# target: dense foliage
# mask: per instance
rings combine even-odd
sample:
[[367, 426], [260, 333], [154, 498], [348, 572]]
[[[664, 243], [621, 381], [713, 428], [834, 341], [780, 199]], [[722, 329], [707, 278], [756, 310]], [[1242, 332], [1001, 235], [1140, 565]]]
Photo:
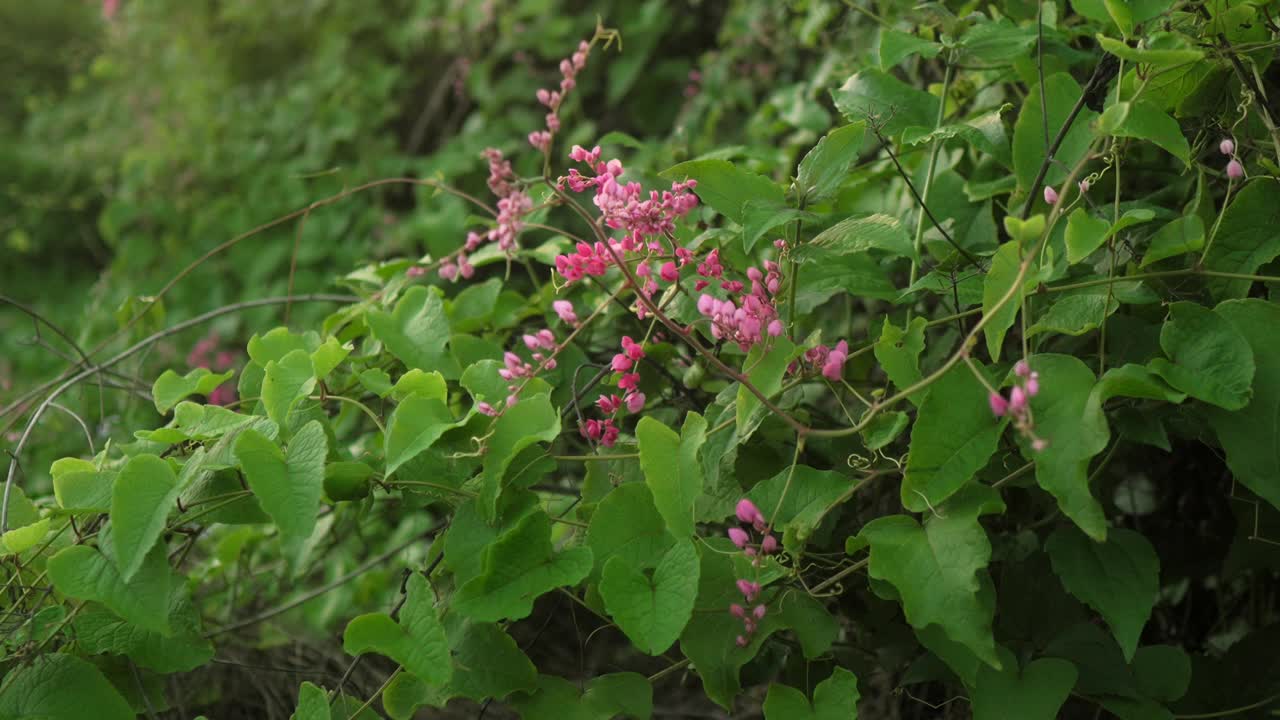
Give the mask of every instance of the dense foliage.
[[23, 83], [8, 87], [1, 146], [15, 173], [0, 199], [6, 216], [0, 425], [10, 455], [0, 515], [0, 719], [103, 717], [672, 717], [1044, 719], [1266, 717], [1280, 709], [1280, 584], [1280, 303], [1280, 144], [1275, 1], [1110, 0], [976, 3], [704, 2], [253, 2], [0, 3]]

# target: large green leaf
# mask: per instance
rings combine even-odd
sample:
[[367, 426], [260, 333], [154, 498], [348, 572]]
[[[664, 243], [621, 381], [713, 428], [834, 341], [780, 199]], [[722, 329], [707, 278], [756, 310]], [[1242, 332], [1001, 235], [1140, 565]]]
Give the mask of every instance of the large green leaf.
[[1077, 677], [1076, 667], [1070, 662], [1057, 658], [1043, 658], [1035, 660], [1020, 669], [1017, 660], [1011, 652], [1002, 648], [1000, 653], [1002, 669], [998, 670], [984, 666], [979, 668], [976, 680], [970, 688], [970, 697], [974, 720], [1004, 720], [1009, 717], [1024, 720], [1054, 720], [1071, 692]]
[[358, 655], [368, 652], [376, 652], [397, 661], [408, 671], [429, 684], [442, 685], [451, 679], [453, 670], [448, 640], [439, 619], [432, 589], [424, 577], [416, 572], [409, 576], [405, 600], [398, 622], [385, 613], [372, 613], [361, 615], [351, 620], [344, 633], [343, 646], [347, 654]]
[[781, 684], [771, 684], [762, 709], [767, 720], [857, 720], [857, 704], [860, 696], [855, 675], [844, 668], [836, 667], [832, 675], [816, 686], [812, 704], [802, 691]]
[[86, 717], [86, 711], [97, 720], [135, 720], [136, 714], [128, 703], [94, 665], [78, 657], [61, 653], [37, 655], [30, 665], [16, 666], [4, 677], [5, 689], [0, 695], [0, 718], [7, 720], [81, 720]]
[[1014, 322], [1020, 309], [1020, 294], [1016, 291], [1000, 306], [1001, 301], [1017, 281], [1021, 262], [1019, 242], [1009, 241], [999, 247], [992, 259], [990, 268], [984, 277], [982, 302], [984, 316], [988, 319], [983, 329], [989, 354], [994, 361], [999, 359], [1005, 335]]
[[154, 455], [137, 455], [127, 462], [116, 478], [112, 495], [110, 515], [115, 558], [123, 580], [127, 583], [135, 575], [166, 526], [166, 521], [180, 490], [175, 474], [167, 462]]
[[538, 677], [537, 689], [528, 695], [513, 698], [512, 703], [524, 720], [609, 720], [620, 715], [645, 720], [652, 714], [652, 689], [645, 676], [634, 673], [615, 673], [594, 677], [585, 692], [580, 691], [578, 686], [560, 677], [542, 675]]
[[740, 224], [744, 222], [745, 205], [752, 202], [773, 206], [782, 206], [784, 199], [783, 189], [768, 178], [745, 171], [722, 159], [704, 159], [684, 162], [663, 171], [660, 175], [664, 178], [672, 180], [694, 179], [698, 182], [694, 191], [702, 202], [726, 217]]
[[1028, 338], [1043, 333], [1078, 336], [1094, 330], [1102, 324], [1105, 318], [1116, 312], [1120, 306], [1119, 300], [1103, 286], [1063, 297], [1054, 302], [1027, 330]]
[[1069, 262], [1074, 264], [1084, 259], [1101, 246], [1108, 236], [1110, 225], [1106, 220], [1092, 216], [1086, 208], [1081, 207], [1076, 209], [1069, 215], [1065, 235], [1065, 240]]
[[1106, 109], [1098, 120], [1098, 128], [1100, 132], [1119, 137], [1128, 137], [1147, 140], [1171, 153], [1185, 164], [1189, 164], [1190, 156], [1190, 149], [1178, 123], [1153, 103], [1141, 99], [1133, 101], [1117, 103]]
[[[1044, 104], [1048, 110], [1048, 141], [1045, 136], [1040, 85], [1035, 85], [1021, 103], [1021, 108], [1014, 128], [1013, 143], [1013, 164], [1019, 187], [1024, 194], [1030, 192], [1032, 183], [1045, 159], [1048, 142], [1057, 135], [1083, 91], [1079, 84], [1067, 73], [1059, 72], [1045, 78]], [[1082, 158], [1094, 138], [1090, 126], [1097, 114], [1086, 107], [1076, 117], [1055, 155], [1056, 162], [1050, 164], [1044, 179], [1045, 184], [1056, 186], [1064, 180], [1068, 170]]]
[[466, 420], [456, 421], [444, 400], [413, 392], [402, 401], [393, 412], [388, 422], [385, 442], [386, 476], [390, 476], [402, 465], [428, 449], [447, 431], [460, 426]]
[[1107, 622], [1121, 647], [1126, 661], [1132, 660], [1143, 628], [1151, 613], [1159, 592], [1159, 560], [1150, 543], [1141, 534], [1122, 528], [1112, 528], [1105, 543], [1096, 543], [1074, 528], [1060, 528], [1051, 535], [1046, 545], [1054, 570], [1067, 590], [1100, 613]]
[[915, 251], [911, 239], [897, 218], [884, 213], [854, 215], [831, 226], [810, 240], [803, 243], [793, 251], [792, 258], [800, 263], [821, 263], [840, 256], [865, 253], [871, 250], [883, 251], [894, 257], [915, 257]]
[[1204, 245], [1205, 229], [1203, 220], [1197, 215], [1187, 215], [1178, 218], [1161, 227], [1152, 237], [1147, 251], [1143, 257], [1140, 267], [1144, 267], [1161, 260], [1200, 250]]
[[199, 616], [191, 605], [185, 592], [180, 591], [173, 593], [169, 617], [174, 630], [170, 636], [135, 626], [105, 609], [95, 605], [80, 613], [73, 622], [80, 649], [89, 654], [108, 652], [126, 655], [140, 666], [162, 674], [191, 671], [209, 662], [215, 652], [212, 643], [202, 636]]
[[991, 413], [985, 388], [965, 365], [957, 364], [932, 385], [920, 408], [919, 415], [912, 429], [907, 465], [901, 487], [901, 501], [907, 509], [923, 513], [930, 507], [936, 507], [964, 486], [989, 460], [996, 448], [1001, 432], [1001, 422]]
[[513, 406], [508, 407], [495, 422], [487, 443], [483, 463], [483, 473], [481, 491], [478, 500], [481, 511], [487, 520], [493, 520], [496, 511], [497, 501], [503, 487], [502, 482], [511, 462], [521, 450], [538, 442], [551, 442], [559, 435], [561, 427], [559, 416], [546, 393], [527, 398], [522, 398]]
[[180, 377], [174, 370], [167, 370], [158, 377], [152, 388], [152, 394], [154, 405], [160, 414], [165, 414], [184, 398], [193, 394], [197, 394], [207, 396], [234, 374], [234, 369], [216, 375], [205, 368], [197, 368]]
[[991, 547], [985, 531], [978, 522], [979, 516], [1003, 511], [1004, 505], [996, 492], [985, 486], [971, 485], [954, 496], [921, 526], [911, 517], [900, 515], [878, 518], [864, 526], [857, 538], [870, 545], [869, 575], [873, 578], [891, 583], [898, 591], [907, 621], [915, 628], [938, 625], [951, 640], [962, 645], [993, 667], [1000, 667], [992, 631], [992, 609], [979, 601], [980, 575], [990, 560]]
[[1213, 312], [1232, 326], [1249, 343], [1256, 368], [1251, 399], [1242, 409], [1231, 412], [1212, 407], [1206, 409], [1209, 421], [1226, 455], [1227, 464], [1236, 479], [1276, 507], [1280, 507], [1280, 423], [1280, 336], [1276, 333], [1280, 325], [1280, 305], [1256, 299], [1222, 302]]
[[[884, 372], [899, 390], [909, 387], [922, 379], [919, 363], [919, 358], [925, 347], [924, 332], [927, 322], [926, 318], [914, 317], [904, 329], [896, 328], [886, 315], [880, 336], [874, 347], [874, 354]], [[907, 398], [914, 404], [919, 406], [925, 393], [917, 393]]]
[[290, 413], [300, 400], [308, 396], [316, 385], [315, 371], [310, 355], [304, 350], [294, 350], [278, 361], [269, 361], [266, 365], [261, 392], [263, 404], [270, 419], [283, 429], [288, 427], [287, 421]]
[[413, 674], [403, 673], [397, 676], [383, 693], [384, 707], [392, 717], [401, 720], [410, 718], [417, 707], [424, 705], [442, 707], [453, 697], [464, 697], [479, 701], [504, 698], [512, 692], [536, 690], [537, 671], [512, 638], [497, 625], [490, 623], [469, 623], [446, 620], [446, 634], [450, 640], [454, 666], [451, 680], [442, 687], [431, 687]]
[[553, 552], [550, 536], [550, 518], [543, 512], [535, 512], [526, 516], [510, 531], [488, 547], [485, 552], [482, 573], [459, 588], [453, 598], [452, 609], [475, 621], [518, 620], [528, 616], [537, 597], [558, 587], [576, 584], [590, 572], [592, 567], [592, 551], [587, 547], [574, 547], [558, 553]]
[[1214, 311], [1192, 302], [1177, 302], [1169, 306], [1169, 317], [1161, 328], [1160, 344], [1169, 359], [1155, 358], [1149, 362], [1150, 369], [1165, 379], [1169, 384], [1195, 398], [1228, 410], [1239, 410], [1249, 403], [1252, 393], [1251, 387], [1255, 371], [1255, 360], [1249, 342], [1235, 327]]
[[457, 377], [459, 370], [456, 362], [447, 351], [451, 329], [445, 313], [443, 302], [438, 294], [420, 284], [407, 289], [391, 313], [375, 309], [367, 312], [366, 319], [375, 337], [382, 342], [391, 353], [409, 368], [427, 371], [440, 371], [447, 378]]
[[157, 545], [146, 557], [141, 567], [128, 583], [123, 580], [112, 562], [95, 548], [83, 545], [76, 545], [63, 549], [48, 560], [47, 570], [49, 577], [58, 591], [69, 597], [101, 603], [121, 617], [141, 629], [153, 631], [166, 636], [170, 635], [169, 611], [174, 583], [164, 547]]
[[295, 559], [314, 529], [324, 485], [324, 466], [328, 451], [328, 441], [322, 423], [312, 420], [293, 437], [286, 454], [273, 442], [251, 428], [241, 433], [235, 444], [235, 453], [244, 472], [245, 480], [265, 511], [278, 526], [283, 544], [289, 557]]
[[633, 568], [654, 567], [675, 540], [666, 530], [666, 524], [655, 505], [651, 492], [645, 483], [630, 482], [613, 489], [599, 504], [592, 515], [587, 532], [587, 542], [598, 565], [602, 567], [608, 560], [617, 557]]
[[[800, 351], [786, 336], [780, 336], [767, 343], [760, 343], [751, 348], [744, 362], [743, 371], [754, 387], [767, 397], [772, 397], [780, 391], [787, 368]], [[764, 409], [759, 399], [744, 386], [739, 385], [736, 409], [738, 439], [740, 443], [746, 442], [762, 420]]]
[[681, 538], [691, 537], [695, 532], [694, 515], [695, 502], [703, 489], [703, 478], [701, 466], [698, 462], [698, 453], [706, 439], [706, 422], [700, 414], [689, 412], [680, 435], [652, 417], [642, 417], [636, 427], [636, 436], [639, 442], [640, 460], [646, 483], [652, 492], [653, 502], [672, 534]]
[[865, 133], [865, 122], [854, 122], [830, 131], [811, 149], [799, 163], [795, 184], [801, 203], [812, 204], [824, 200], [833, 195], [848, 175], [849, 168], [856, 159], [864, 141]]
[[94, 463], [76, 458], [63, 458], [54, 462], [50, 469], [55, 499], [61, 508], [73, 513], [96, 512], [109, 512], [114, 486], [114, 472], [100, 471]]
[[323, 689], [309, 682], [303, 682], [299, 690], [298, 706], [289, 720], [331, 720], [332, 717], [327, 694]]
[[839, 88], [832, 91], [832, 96], [837, 109], [853, 122], [874, 119], [885, 135], [895, 135], [911, 125], [933, 127], [937, 120], [939, 99], [935, 96], [911, 86], [880, 70], [868, 69], [854, 74]]
[[[1259, 178], [1246, 183], [1223, 213], [1218, 228], [1209, 241], [1212, 245], [1204, 260], [1205, 267], [1210, 270], [1229, 273], [1251, 274], [1280, 255], [1280, 233], [1275, 232], [1275, 228], [1280, 227], [1280, 203], [1274, 201], [1280, 191], [1280, 181], [1267, 178]], [[1214, 297], [1225, 299], [1242, 298], [1247, 296], [1253, 281], [1246, 279], [1211, 278], [1207, 282]]]
[[772, 528], [783, 530], [783, 543], [789, 550], [798, 551], [827, 514], [836, 508], [850, 494], [857, 483], [847, 475], [834, 471], [823, 471], [804, 465], [795, 465], [794, 470], [788, 468], [752, 488], [748, 496], [759, 508]]
[[662, 557], [651, 576], [617, 556], [611, 557], [605, 565], [599, 588], [609, 614], [637, 648], [651, 655], [661, 655], [677, 640], [692, 615], [697, 590], [700, 567], [697, 553], [691, 541], [683, 540], [673, 545]]

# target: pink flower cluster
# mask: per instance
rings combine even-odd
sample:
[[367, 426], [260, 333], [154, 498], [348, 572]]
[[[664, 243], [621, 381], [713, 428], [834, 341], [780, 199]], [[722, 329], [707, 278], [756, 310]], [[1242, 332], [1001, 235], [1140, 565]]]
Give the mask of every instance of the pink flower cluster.
[[[557, 340], [551, 330], [545, 328], [533, 334], [523, 334], [522, 341], [532, 353], [532, 359], [538, 366], [524, 360], [514, 352], [508, 351], [504, 353], [504, 367], [498, 371], [501, 378], [508, 381], [508, 390], [511, 394], [505, 399], [508, 407], [515, 405], [517, 401], [517, 392], [520, 386], [519, 380], [534, 377], [538, 371], [555, 369], [556, 363], [554, 355], [558, 350]], [[491, 406], [487, 408], [476, 406], [479, 411], [486, 414], [496, 414]]]
[[474, 268], [468, 260], [468, 254], [475, 252], [485, 242], [496, 242], [505, 253], [512, 256], [517, 248], [517, 239], [524, 227], [523, 217], [529, 213], [533, 205], [531, 198], [518, 185], [510, 163], [498, 149], [488, 148], [483, 153], [489, 164], [488, 186], [498, 199], [496, 225], [483, 234], [473, 231], [468, 233], [463, 247], [458, 253], [456, 258], [446, 258], [439, 270], [441, 277], [454, 282], [457, 278], [470, 279], [474, 273]]
[[992, 392], [989, 396], [989, 405], [994, 415], [998, 417], [1008, 416], [1012, 418], [1015, 428], [1030, 440], [1033, 449], [1038, 452], [1048, 447], [1048, 441], [1037, 436], [1034, 431], [1034, 422], [1029, 401], [1039, 393], [1039, 373], [1030, 370], [1029, 366], [1025, 360], [1019, 360], [1014, 367], [1018, 383], [1011, 389], [1007, 398], [999, 392]]
[[[760, 557], [777, 553], [779, 548], [777, 540], [769, 531], [768, 525], [762, 513], [749, 499], [743, 498], [737, 504], [735, 511], [738, 521], [764, 536], [758, 546], [752, 544], [750, 531], [740, 527], [731, 527], [728, 531], [729, 539], [748, 557], [752, 558], [753, 565], [758, 565]], [[749, 610], [746, 606], [735, 603], [730, 605], [730, 613], [743, 622], [744, 633], [736, 637], [736, 644], [740, 647], [745, 647], [756, 630], [759, 622], [766, 616], [767, 609], [764, 603], [757, 604]], [[743, 596], [747, 606], [755, 603], [761, 592], [761, 585], [757, 582], [743, 578], [736, 581], [736, 587]]]
[[[843, 377], [844, 367], [849, 355], [848, 342], [842, 339], [832, 348], [825, 345], [819, 345], [806, 351], [803, 356], [804, 361], [815, 370], [819, 372], [826, 378], [834, 382], [840, 381]], [[797, 365], [793, 364], [790, 370], [794, 372], [799, 369]]]
[[571, 326], [576, 327], [579, 323], [579, 319], [574, 309], [571, 301], [565, 300], [557, 300], [552, 303], [553, 309], [561, 321]]
[[1226, 168], [1226, 174], [1230, 180], [1238, 180], [1243, 178], [1245, 174], [1243, 166], [1236, 154], [1236, 148], [1233, 140], [1229, 138], [1224, 138], [1219, 145], [1219, 150], [1221, 154], [1230, 158]]
[[546, 129], [532, 132], [528, 136], [529, 143], [544, 154], [549, 152], [552, 138], [559, 130], [561, 125], [558, 113], [565, 96], [576, 86], [576, 76], [584, 67], [592, 45], [586, 41], [582, 41], [577, 50], [571, 57], [561, 61], [559, 68], [562, 76], [558, 91], [539, 89], [536, 94], [538, 101], [549, 109], [545, 117]]
[[[721, 299], [705, 294], [700, 296], [697, 303], [698, 312], [710, 320], [713, 338], [734, 341], [744, 353], [767, 336], [774, 337], [782, 335], [785, 329], [777, 313], [775, 296], [780, 286], [781, 278], [779, 266], [774, 261], [765, 261], [763, 272], [755, 267], [748, 268], [747, 276], [751, 283], [750, 292], [743, 292], [745, 286], [739, 281], [723, 281], [720, 286], [731, 294], [742, 293], [737, 303], [733, 298]], [[721, 277], [723, 270], [719, 263], [718, 251], [712, 251], [704, 262], [699, 265], [698, 272], [705, 277]]]
[[[621, 398], [618, 394], [601, 395], [595, 403], [603, 414], [609, 416], [617, 415], [625, 406], [626, 411], [634, 414], [643, 410], [646, 400], [645, 394], [638, 389], [640, 378], [639, 373], [634, 372], [635, 364], [645, 356], [642, 345], [625, 335], [621, 340], [622, 351], [613, 356], [610, 367], [613, 371], [622, 374], [616, 386], [624, 392]], [[584, 436], [607, 447], [613, 447], [618, 437], [619, 431], [612, 416], [604, 419], [594, 419], [586, 421], [581, 431]]]
[[[228, 350], [218, 350], [222, 339], [215, 333], [211, 333], [195, 343], [187, 357], [187, 364], [194, 368], [198, 367], [220, 372], [231, 368], [236, 362], [236, 354]], [[229, 405], [237, 399], [235, 384], [229, 380], [216, 388], [208, 397], [209, 403], [215, 405]]]

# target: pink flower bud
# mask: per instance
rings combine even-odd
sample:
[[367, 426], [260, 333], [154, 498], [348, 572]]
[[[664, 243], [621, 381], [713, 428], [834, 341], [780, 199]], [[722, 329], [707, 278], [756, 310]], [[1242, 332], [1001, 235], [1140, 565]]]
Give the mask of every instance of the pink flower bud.
[[611, 367], [614, 372], [626, 372], [632, 368], [633, 364], [632, 360], [622, 353], [617, 353], [612, 359]]
[[1044, 450], [1048, 447], [1048, 441], [1044, 439], [1040, 438], [1036, 438], [1032, 443], [1032, 447], [1035, 452], [1040, 452]]
[[742, 522], [754, 524], [757, 519], [763, 517], [758, 508], [749, 499], [743, 498], [737, 504], [735, 509], [737, 518]]
[[761, 586], [757, 583], [743, 579], [739, 579], [736, 583], [738, 589], [743, 595], [748, 603], [753, 601], [760, 591]]
[[1233, 180], [1237, 180], [1244, 177], [1244, 169], [1242, 164], [1238, 160], [1232, 159], [1228, 164], [1226, 168], [1227, 177]]
[[1015, 414], [1019, 414], [1026, 410], [1028, 398], [1023, 388], [1015, 386], [1011, 391], [1008, 407], [1009, 411]]
[[996, 392], [991, 392], [988, 399], [991, 410], [996, 417], [1002, 417], [1008, 412], [1009, 404], [1002, 394]]
[[660, 276], [665, 282], [675, 282], [680, 277], [675, 262], [669, 261], [661, 265]]
[[644, 408], [646, 397], [644, 393], [638, 392], [634, 392], [626, 396], [626, 405], [630, 413], [638, 413]]
[[497, 413], [493, 406], [486, 402], [481, 402], [476, 405], [476, 410], [482, 414], [489, 416], [495, 416]]
[[1024, 360], [1019, 360], [1014, 367], [1015, 374], [1020, 377], [1028, 377], [1031, 372], [1028, 363]]
[[566, 323], [572, 325], [577, 324], [578, 318], [571, 302], [567, 300], [557, 300], [552, 303], [553, 309], [561, 320]]
[[1035, 397], [1039, 391], [1039, 387], [1038, 378], [1033, 377], [1028, 379], [1025, 385], [1026, 394], [1030, 397]]
[[1051, 186], [1046, 185], [1043, 190], [1043, 196], [1046, 203], [1050, 205], [1054, 205], [1058, 202], [1059, 198], [1058, 192]]
[[1081, 194], [1087, 193], [1091, 186], [1091, 184], [1087, 178], [1078, 182], [1078, 187]]
[[745, 609], [742, 605], [734, 603], [729, 606], [730, 614], [735, 617], [742, 619], [746, 617], [746, 613]]
[[767, 611], [766, 606], [762, 605], [757, 605], [753, 610], [752, 614], [756, 620], [762, 620], [765, 616]]
[[1233, 140], [1229, 138], [1224, 138], [1219, 145], [1220, 153], [1226, 156], [1232, 156], [1235, 152], [1235, 146]]
[[771, 534], [765, 536], [761, 544], [761, 552], [767, 555], [777, 552], [778, 548], [778, 544], [776, 538]]
[[737, 646], [741, 648], [745, 648], [749, 644], [747, 639], [744, 636], [740, 635], [736, 637], [735, 642]]
[[743, 529], [736, 527], [728, 528], [728, 536], [735, 546], [741, 549], [746, 547], [749, 541], [749, 535]]

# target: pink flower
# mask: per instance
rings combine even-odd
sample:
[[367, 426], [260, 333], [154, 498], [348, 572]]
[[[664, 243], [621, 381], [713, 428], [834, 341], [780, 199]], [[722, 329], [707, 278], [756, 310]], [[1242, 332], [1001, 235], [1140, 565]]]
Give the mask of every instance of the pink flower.
[[765, 605], [757, 605], [753, 610], [752, 614], [756, 620], [762, 620], [765, 616], [767, 612]]
[[1029, 397], [1035, 397], [1039, 391], [1038, 374], [1033, 374], [1026, 382], [1024, 386], [1026, 393]]
[[735, 603], [730, 605], [729, 609], [731, 615], [740, 619], [744, 619], [746, 616], [746, 610], [742, 605]]
[[553, 309], [561, 321], [571, 325], [577, 325], [579, 320], [571, 302], [567, 300], [557, 300], [552, 303]]
[[1226, 165], [1226, 175], [1232, 180], [1237, 180], [1243, 178], [1245, 174], [1243, 166], [1238, 160], [1233, 159]]
[[1082, 180], [1078, 182], [1078, 187], [1081, 194], [1087, 193], [1091, 186], [1091, 184], [1087, 178]]
[[661, 266], [660, 273], [660, 277], [667, 282], [675, 282], [679, 277], [679, 273], [674, 261], [668, 261]]
[[752, 602], [758, 595], [761, 589], [760, 584], [744, 579], [740, 579], [735, 583], [738, 589], [746, 599], [747, 602]]
[[611, 369], [615, 372], [625, 373], [633, 367], [633, 361], [621, 352], [613, 356], [611, 364]]
[[623, 336], [621, 343], [624, 352], [630, 360], [637, 361], [644, 357], [644, 353], [642, 345], [633, 341], [629, 336]]
[[749, 536], [743, 529], [736, 527], [732, 527], [728, 529], [728, 536], [736, 547], [742, 549], [746, 547], [749, 541]]
[[476, 405], [476, 410], [482, 414], [493, 417], [497, 415], [496, 409], [490, 404], [486, 402], [481, 402]]
[[748, 639], [742, 635], [738, 635], [735, 640], [736, 645], [741, 648], [745, 648], [749, 643]]
[[996, 417], [1002, 417], [1009, 411], [1009, 403], [999, 392], [991, 392], [988, 397], [990, 409]]
[[1235, 146], [1233, 140], [1229, 138], [1225, 138], [1220, 141], [1219, 147], [1220, 153], [1226, 156], [1232, 156], [1235, 152]]
[[1015, 414], [1022, 414], [1026, 409], [1028, 400], [1028, 396], [1022, 387], [1015, 386], [1011, 389], [1008, 407], [1009, 411]]
[[769, 534], [764, 537], [760, 547], [762, 553], [766, 555], [772, 554], [778, 552], [778, 543], [776, 539], [772, 534]]
[[595, 401], [601, 411], [607, 414], [615, 414], [622, 405], [622, 400], [616, 395], [602, 395]]
[[1044, 450], [1048, 447], [1048, 441], [1044, 439], [1040, 438], [1033, 439], [1032, 445], [1033, 451], [1040, 452]]
[[1051, 186], [1046, 185], [1043, 190], [1043, 194], [1045, 202], [1050, 205], [1054, 205], [1058, 202], [1059, 198], [1058, 192]]
[[406, 271], [406, 276], [413, 278], [424, 276], [427, 273], [426, 268], [415, 265], [410, 267]]
[[119, 0], [103, 0], [102, 5], [102, 15], [104, 19], [109, 21], [113, 19], [119, 8]]
[[1015, 374], [1020, 377], [1028, 377], [1030, 374], [1030, 369], [1028, 364], [1025, 359], [1017, 361], [1014, 367]]
[[759, 520], [763, 520], [762, 514], [752, 501], [746, 498], [742, 498], [737, 504], [735, 510], [737, 518], [743, 523], [754, 524]]
[[626, 396], [626, 405], [629, 412], [633, 413], [638, 413], [644, 408], [646, 397], [644, 393], [638, 392], [632, 392]]

